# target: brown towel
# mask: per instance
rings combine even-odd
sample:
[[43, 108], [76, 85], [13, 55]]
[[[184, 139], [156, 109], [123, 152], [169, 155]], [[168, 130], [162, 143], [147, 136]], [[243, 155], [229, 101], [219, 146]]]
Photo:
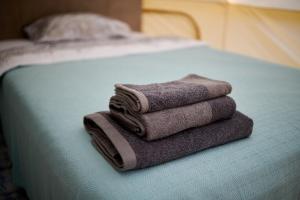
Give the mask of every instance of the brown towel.
[[199, 102], [205, 100], [227, 95], [231, 92], [231, 86], [228, 82], [214, 80], [199, 76], [195, 74], [191, 74], [179, 80], [164, 83], [160, 83], [144, 85], [122, 84], [115, 84], [116, 98], [120, 101], [124, 101], [128, 106], [126, 107], [131, 107], [133, 111], [142, 113], [151, 112], [162, 110], [170, 108], [178, 107]]
[[131, 110], [131, 107], [128, 107], [115, 96], [114, 95], [111, 99], [110, 107], [111, 115], [126, 129], [137, 134], [147, 140], [153, 140], [158, 139], [175, 134], [186, 129], [205, 125], [214, 122], [218, 120], [230, 118], [235, 112], [236, 105], [233, 99], [227, 96], [214, 99], [184, 106], [162, 110], [156, 112], [146, 113], [142, 114]]
[[216, 122], [206, 126], [185, 130], [179, 133], [166, 138], [149, 142], [142, 139], [128, 131], [127, 131], [117, 124], [108, 112], [101, 112], [88, 115], [84, 117], [84, 123], [85, 127], [92, 137], [92, 142], [99, 151], [111, 164], [115, 168], [122, 171], [148, 167], [169, 161], [215, 146], [227, 143], [239, 139], [247, 137], [252, 133], [253, 121], [246, 116], [238, 112], [235, 113], [231, 119]]

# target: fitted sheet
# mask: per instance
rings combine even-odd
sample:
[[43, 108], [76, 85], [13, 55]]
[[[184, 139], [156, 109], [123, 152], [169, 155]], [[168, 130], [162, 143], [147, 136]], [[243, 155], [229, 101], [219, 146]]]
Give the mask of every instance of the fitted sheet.
[[[1, 89], [1, 117], [3, 130], [14, 166], [13, 170], [15, 182], [26, 189], [30, 199], [73, 199], [101, 199], [105, 200], [120, 199], [156, 200], [161, 199], [231, 199], [296, 199], [300, 197], [300, 71], [298, 70], [215, 50], [202, 46], [163, 52], [79, 61], [45, 65], [29, 65], [10, 71], [2, 78]], [[108, 109], [109, 98], [113, 95], [113, 83], [122, 82], [140, 84], [155, 82], [164, 82], [177, 79], [189, 73], [195, 73], [215, 79], [229, 81], [233, 87], [232, 97], [236, 100], [238, 110], [246, 114], [254, 120], [254, 127], [252, 135], [249, 139], [242, 140], [200, 152], [187, 157], [153, 167], [129, 172], [118, 172], [112, 168], [90, 143], [90, 137], [84, 130], [82, 119], [85, 114]]]

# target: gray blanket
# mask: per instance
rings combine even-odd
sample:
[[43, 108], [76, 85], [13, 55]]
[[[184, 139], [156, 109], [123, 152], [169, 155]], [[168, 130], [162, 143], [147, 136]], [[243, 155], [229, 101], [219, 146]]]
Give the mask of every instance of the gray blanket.
[[249, 118], [239, 112], [236, 112], [231, 119], [219, 121], [206, 126], [188, 129], [166, 138], [149, 142], [142, 139], [136, 135], [122, 128], [112, 117], [110, 113], [106, 112], [101, 112], [84, 116], [84, 123], [85, 127], [92, 137], [92, 142], [99, 151], [111, 164], [115, 168], [122, 171], [148, 167], [169, 161], [212, 147], [227, 143], [239, 139], [247, 137], [252, 133], [253, 121]]
[[[229, 83], [222, 81], [214, 80], [199, 76], [195, 74], [191, 74], [179, 80], [163, 83], [159, 83], [144, 85], [122, 84], [115, 84], [116, 96], [114, 99], [119, 99], [119, 101], [124, 101], [133, 111], [142, 113], [151, 112], [182, 106], [226, 95], [230, 93], [232, 89], [231, 85]], [[111, 101], [111, 105], [115, 102]]]
[[214, 122], [218, 120], [230, 118], [235, 112], [236, 105], [233, 99], [227, 96], [188, 105], [142, 114], [138, 112], [135, 112], [116, 96], [112, 96], [110, 106], [111, 115], [125, 128], [147, 140], [153, 140], [163, 138], [179, 132], [189, 128], [198, 127]]

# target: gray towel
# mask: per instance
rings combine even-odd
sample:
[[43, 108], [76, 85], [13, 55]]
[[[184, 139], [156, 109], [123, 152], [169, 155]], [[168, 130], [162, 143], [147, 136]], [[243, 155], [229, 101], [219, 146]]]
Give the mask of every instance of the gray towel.
[[143, 114], [135, 112], [122, 101], [121, 102], [117, 96], [113, 96], [111, 99], [110, 110], [113, 117], [126, 129], [137, 134], [147, 140], [153, 140], [158, 139], [175, 134], [186, 129], [205, 125], [214, 122], [218, 120], [230, 118], [235, 112], [236, 105], [233, 99], [227, 96], [201, 102], [184, 106], [162, 110]]
[[142, 113], [151, 112], [162, 110], [170, 108], [178, 107], [214, 98], [227, 95], [231, 92], [231, 86], [228, 82], [214, 80], [199, 76], [195, 74], [191, 74], [179, 80], [164, 83], [160, 83], [144, 85], [122, 84], [116, 84], [115, 87], [116, 93], [116, 97], [119, 101], [123, 101], [131, 107], [133, 111]]
[[99, 151], [110, 163], [115, 168], [122, 171], [148, 167], [169, 161], [212, 147], [227, 143], [239, 139], [247, 137], [252, 133], [253, 121], [246, 116], [238, 112], [235, 113], [231, 119], [216, 122], [206, 126], [185, 130], [179, 133], [166, 138], [149, 142], [144, 140], [119, 126], [117, 123], [108, 112], [101, 112], [88, 115], [84, 117], [84, 123], [85, 127], [92, 137], [92, 142]]

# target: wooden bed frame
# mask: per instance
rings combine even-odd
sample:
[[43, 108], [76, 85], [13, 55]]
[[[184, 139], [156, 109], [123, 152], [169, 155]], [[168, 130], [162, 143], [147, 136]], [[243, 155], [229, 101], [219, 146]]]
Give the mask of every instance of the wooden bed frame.
[[23, 38], [24, 36], [22, 29], [23, 27], [40, 18], [49, 15], [71, 12], [91, 12], [100, 14], [114, 18], [119, 19], [129, 24], [133, 30], [138, 31], [140, 30], [141, 18], [141, 0], [1, 0], [0, 5], [0, 40], [16, 38]]

